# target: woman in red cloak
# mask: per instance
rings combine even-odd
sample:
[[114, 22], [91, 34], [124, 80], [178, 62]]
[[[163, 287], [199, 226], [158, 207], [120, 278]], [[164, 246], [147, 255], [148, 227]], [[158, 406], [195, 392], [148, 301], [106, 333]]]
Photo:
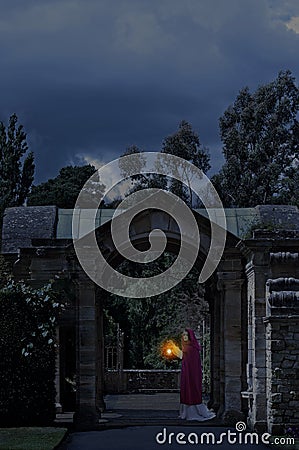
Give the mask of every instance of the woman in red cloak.
[[198, 342], [192, 329], [186, 329], [182, 334], [182, 351], [178, 347], [174, 347], [173, 353], [182, 360], [180, 391], [180, 417], [181, 419], [202, 421], [211, 419], [215, 417], [215, 412], [209, 411], [206, 405], [202, 403], [202, 370], [200, 354], [201, 348], [200, 344]]

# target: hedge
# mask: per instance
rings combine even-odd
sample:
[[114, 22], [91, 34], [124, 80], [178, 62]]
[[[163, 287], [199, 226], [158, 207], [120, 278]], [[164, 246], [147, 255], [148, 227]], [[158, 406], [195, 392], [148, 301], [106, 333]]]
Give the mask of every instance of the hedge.
[[55, 328], [58, 314], [62, 307], [55, 294], [52, 290], [52, 284], [48, 285], [42, 289], [33, 289], [22, 283], [9, 282], [5, 287], [0, 290], [0, 423], [4, 426], [12, 426], [43, 425], [51, 423], [55, 417], [55, 387], [54, 383], [55, 375]]

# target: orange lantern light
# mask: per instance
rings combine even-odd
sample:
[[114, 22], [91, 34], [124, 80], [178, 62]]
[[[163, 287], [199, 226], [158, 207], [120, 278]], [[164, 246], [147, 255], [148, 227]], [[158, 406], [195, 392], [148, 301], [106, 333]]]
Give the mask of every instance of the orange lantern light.
[[174, 352], [173, 351], [175, 345], [173, 341], [172, 340], [163, 341], [160, 347], [160, 352], [161, 356], [169, 360], [171, 360], [175, 358], [176, 357]]

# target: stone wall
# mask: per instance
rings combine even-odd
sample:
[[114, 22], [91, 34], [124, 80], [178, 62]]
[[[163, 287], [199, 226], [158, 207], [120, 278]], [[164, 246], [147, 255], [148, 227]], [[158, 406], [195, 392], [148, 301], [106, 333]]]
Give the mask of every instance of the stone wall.
[[264, 321], [266, 325], [266, 346], [267, 402], [267, 411], [268, 429], [270, 433], [275, 435], [284, 433], [286, 428], [298, 426], [299, 422], [299, 280], [294, 278], [280, 278], [273, 280], [268, 280], [267, 285], [267, 316]]
[[57, 206], [32, 206], [30, 207], [13, 207], [5, 209], [3, 220], [2, 237], [2, 247], [1, 251], [3, 254], [12, 253], [17, 254], [19, 248], [30, 247], [32, 246], [32, 239], [54, 239], [56, 235], [57, 215]]

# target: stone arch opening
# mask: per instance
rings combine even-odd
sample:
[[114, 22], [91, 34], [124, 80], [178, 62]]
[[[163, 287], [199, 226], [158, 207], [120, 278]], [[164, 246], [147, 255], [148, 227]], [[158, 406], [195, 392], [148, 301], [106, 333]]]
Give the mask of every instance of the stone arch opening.
[[[130, 346], [130, 341], [125, 339], [124, 349], [125, 353], [125, 363], [121, 365], [124, 370], [121, 374], [117, 369], [115, 365], [111, 368], [105, 366], [105, 383], [106, 393], [112, 392], [121, 394], [130, 392], [155, 393], [160, 394], [164, 392], [179, 391], [179, 384], [180, 362], [175, 368], [170, 365], [168, 367], [168, 375], [163, 368], [158, 369], [159, 364], [151, 366], [150, 362], [145, 368], [143, 365], [143, 358], [141, 358], [141, 364], [133, 367], [126, 362], [127, 351]], [[205, 404], [209, 400], [211, 405], [210, 385], [211, 387], [210, 360], [210, 329], [211, 315], [210, 310], [205, 311], [205, 318], [200, 317], [190, 300], [185, 300], [186, 310], [182, 311], [180, 323], [173, 327], [171, 332], [159, 332], [160, 339], [155, 343], [155, 363], [164, 361], [159, 351], [159, 346], [167, 337], [175, 338], [182, 331], [184, 327], [189, 327], [195, 330], [203, 348], [201, 357], [204, 364], [204, 384], [203, 388]], [[202, 308], [206, 300], [208, 309], [209, 309], [210, 297], [205, 286], [211, 284], [212, 278], [215, 284], [215, 277], [211, 277], [208, 283], [205, 283], [203, 288], [198, 295], [203, 300], [197, 299], [197, 308]], [[159, 308], [163, 307], [162, 302], [166, 301], [167, 294], [171, 296], [171, 289], [159, 301], [155, 300], [154, 304], [156, 309], [153, 313], [156, 317], [159, 313]], [[141, 302], [145, 302], [145, 308], [150, 306], [151, 299], [142, 299]], [[201, 254], [197, 263], [201, 268], [204, 262]], [[172, 297], [172, 302], [178, 309], [180, 304], [180, 300], [175, 301]], [[144, 347], [144, 351], [153, 352], [148, 343]], [[111, 294], [106, 293], [108, 303]], [[205, 345], [201, 338], [205, 335]], [[137, 299], [132, 299], [130, 303], [134, 303]], [[177, 410], [179, 406], [179, 396], [177, 402]], [[176, 370], [176, 373], [171, 373], [171, 369]], [[149, 321], [153, 318], [150, 312]], [[134, 241], [138, 246], [138, 238]], [[160, 406], [157, 406], [156, 410], [160, 410]], [[137, 335], [137, 340], [142, 336]], [[141, 300], [137, 300], [139, 306]], [[168, 247], [168, 251], [173, 250]], [[124, 330], [128, 331], [127, 326]], [[175, 320], [175, 314], [172, 318]]]
[[[246, 289], [244, 289], [244, 262], [240, 250], [236, 248], [238, 239], [228, 232], [227, 242], [223, 257], [216, 271], [206, 283], [206, 298], [210, 307], [211, 340], [210, 344], [211, 364], [210, 382], [211, 388], [209, 406], [214, 408], [220, 418], [224, 413], [232, 410], [236, 412], [246, 412], [246, 403], [241, 397], [241, 391], [246, 389], [247, 333], [247, 317], [244, 313], [244, 305], [246, 301]], [[173, 226], [167, 214], [163, 212], [150, 210], [138, 215], [134, 224], [134, 232], [131, 239], [131, 243], [140, 249], [146, 248], [148, 244], [148, 235], [151, 230], [158, 228], [163, 230], [167, 238], [166, 250], [177, 254], [180, 246], [180, 234]], [[97, 230], [98, 243], [102, 250], [108, 256], [107, 261], [116, 268], [124, 259], [114, 247], [110, 233], [110, 223], [108, 222]], [[201, 235], [201, 244], [196, 264], [200, 271], [209, 252], [210, 238], [210, 227], [208, 219], [194, 212]], [[98, 396], [102, 395], [103, 387], [98, 385]]]

